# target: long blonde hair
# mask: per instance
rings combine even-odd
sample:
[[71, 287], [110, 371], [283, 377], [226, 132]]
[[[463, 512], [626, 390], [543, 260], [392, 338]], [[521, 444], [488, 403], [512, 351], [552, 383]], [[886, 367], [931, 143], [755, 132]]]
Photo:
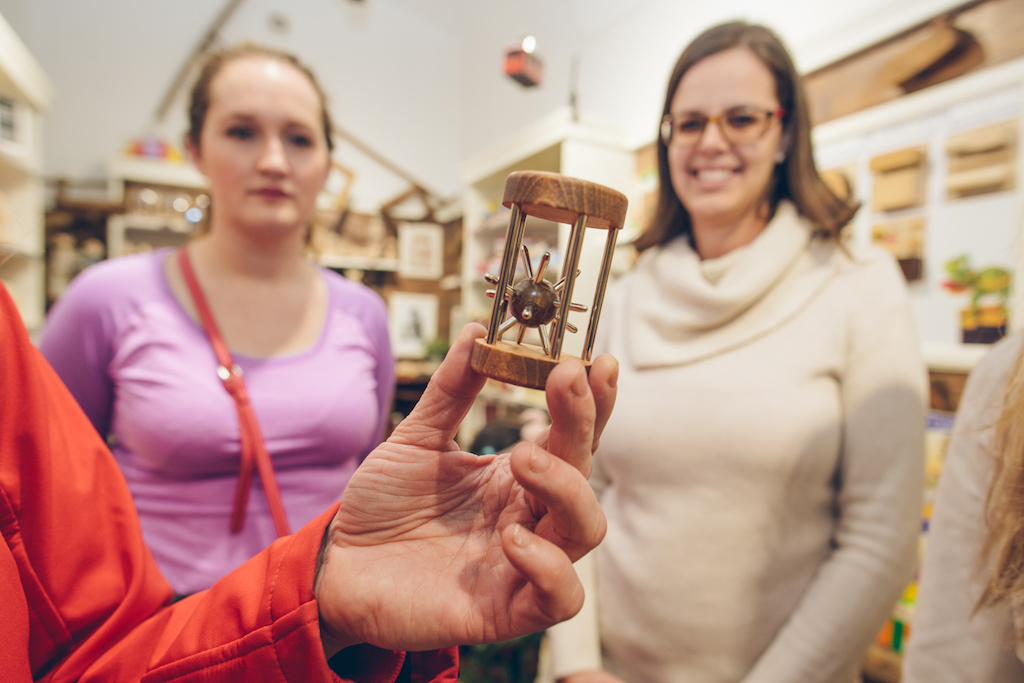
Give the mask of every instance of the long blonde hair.
[[993, 605], [1009, 597], [1024, 593], [1024, 350], [1021, 350], [1004, 391], [1002, 410], [994, 426], [992, 446], [995, 457], [995, 467], [986, 504], [987, 532], [981, 560], [994, 562], [993, 572], [977, 607]]

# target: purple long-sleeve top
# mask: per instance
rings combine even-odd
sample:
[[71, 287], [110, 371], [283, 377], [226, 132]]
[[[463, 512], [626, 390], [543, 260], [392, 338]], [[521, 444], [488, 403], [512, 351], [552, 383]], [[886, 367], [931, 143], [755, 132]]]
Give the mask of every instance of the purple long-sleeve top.
[[[104, 261], [79, 275], [50, 312], [39, 346], [101, 434], [106, 436], [133, 495], [146, 540], [165, 576], [179, 594], [204, 589], [270, 544], [275, 538], [274, 526], [258, 478], [250, 493], [244, 527], [237, 535], [228, 529], [239, 466], [239, 429], [235, 405], [216, 374], [217, 362], [205, 332], [183, 309], [166, 281], [163, 266], [168, 250]], [[328, 295], [328, 312], [320, 336], [310, 349], [293, 355], [258, 358], [233, 354], [242, 371], [276, 474], [291, 529], [298, 529], [337, 501], [353, 472], [382, 436], [390, 410], [395, 378], [384, 302], [374, 291], [322, 268]]]

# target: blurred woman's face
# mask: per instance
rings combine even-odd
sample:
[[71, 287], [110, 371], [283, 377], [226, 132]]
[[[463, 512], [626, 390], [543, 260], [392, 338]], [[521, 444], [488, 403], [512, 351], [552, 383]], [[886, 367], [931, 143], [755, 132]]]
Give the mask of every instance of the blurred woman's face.
[[233, 60], [224, 65], [210, 85], [210, 102], [202, 128], [199, 147], [189, 146], [198, 168], [210, 179], [210, 191], [213, 202], [213, 228], [233, 226], [248, 230], [291, 230], [304, 232], [315, 209], [316, 198], [326, 180], [330, 165], [329, 152], [323, 130], [322, 103], [319, 94], [304, 74], [284, 62], [263, 56], [250, 56]]
[[695, 238], [699, 248], [703, 230], [740, 230], [754, 233], [743, 242], [750, 242], [764, 226], [763, 215], [759, 213], [773, 172], [782, 136], [781, 113], [773, 74], [753, 53], [744, 48], [733, 48], [710, 56], [696, 63], [683, 76], [671, 100], [670, 113], [665, 125], [671, 127], [668, 156], [672, 186], [691, 218]]

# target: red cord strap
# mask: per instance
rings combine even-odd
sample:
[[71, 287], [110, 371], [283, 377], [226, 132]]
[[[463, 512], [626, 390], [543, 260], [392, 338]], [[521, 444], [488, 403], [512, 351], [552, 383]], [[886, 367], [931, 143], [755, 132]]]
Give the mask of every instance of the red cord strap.
[[238, 533], [243, 526], [254, 466], [258, 471], [278, 537], [290, 534], [288, 524], [270, 456], [265, 447], [264, 441], [243, 380], [241, 368], [235, 363], [222, 337], [194, 273], [186, 247], [180, 248], [178, 254], [181, 271], [219, 364], [217, 372], [226, 389], [235, 402], [239, 420], [241, 455], [239, 473], [230, 527], [232, 533]]

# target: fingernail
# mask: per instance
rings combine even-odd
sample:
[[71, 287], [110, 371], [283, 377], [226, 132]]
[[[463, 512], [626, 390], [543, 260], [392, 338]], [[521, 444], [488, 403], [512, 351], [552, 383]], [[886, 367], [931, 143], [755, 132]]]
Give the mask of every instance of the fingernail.
[[577, 397], [581, 398], [586, 396], [588, 390], [587, 377], [586, 372], [582, 365], [578, 369], [576, 376], [571, 387], [572, 393]]
[[516, 523], [513, 528], [512, 541], [514, 545], [521, 547], [525, 547], [529, 545], [530, 541], [529, 534], [525, 532], [522, 526]]
[[531, 453], [529, 464], [531, 470], [537, 473], [542, 473], [549, 469], [551, 465], [550, 457], [544, 450], [538, 447], [534, 446]]

